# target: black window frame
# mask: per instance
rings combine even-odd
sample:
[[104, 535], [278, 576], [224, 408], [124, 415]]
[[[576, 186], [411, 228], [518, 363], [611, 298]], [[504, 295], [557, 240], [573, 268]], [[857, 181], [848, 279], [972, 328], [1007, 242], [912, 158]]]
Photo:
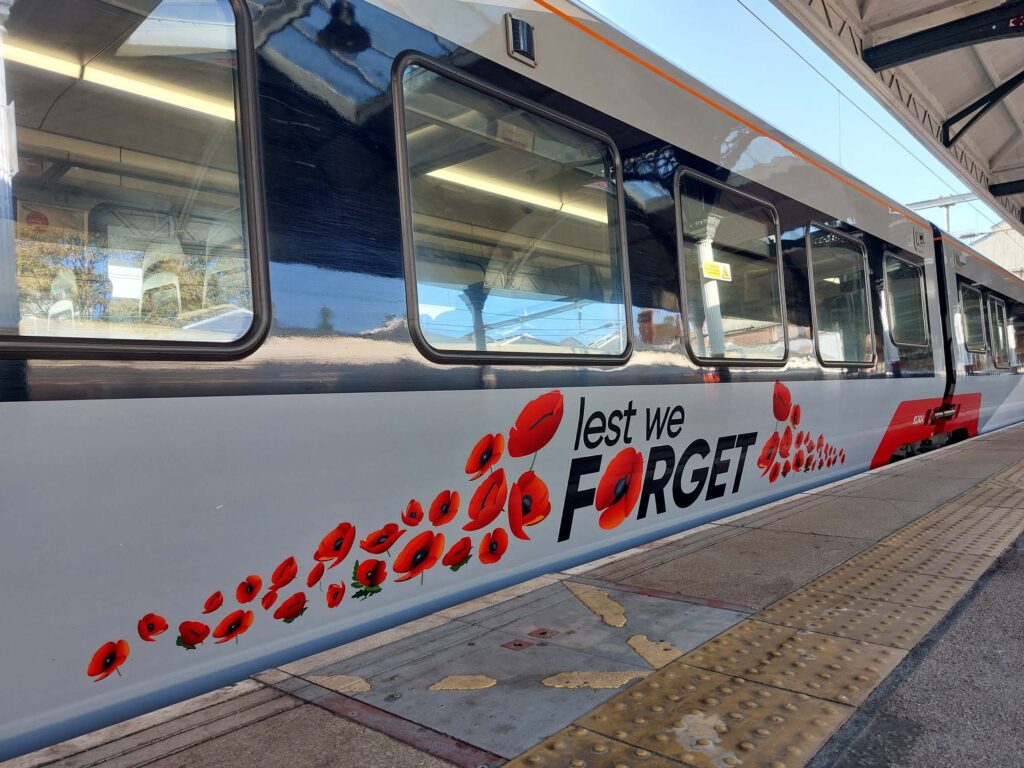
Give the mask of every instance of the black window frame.
[[[676, 256], [679, 269], [681, 315], [684, 325], [683, 333], [685, 349], [692, 362], [701, 367], [716, 368], [723, 367], [784, 368], [788, 363], [790, 355], [788, 315], [785, 288], [784, 260], [782, 246], [780, 219], [776, 208], [770, 202], [724, 183], [719, 180], [685, 166], [680, 166], [675, 171], [673, 185], [676, 225]], [[734, 194], [766, 208], [771, 214], [774, 225], [776, 267], [779, 290], [779, 308], [783, 332], [784, 354], [780, 359], [701, 357], [694, 350], [689, 329], [689, 302], [686, 286], [686, 259], [684, 253], [684, 226], [681, 187], [683, 177], [687, 177], [719, 189], [729, 194]]]
[[[582, 366], [623, 366], [631, 359], [634, 347], [629, 260], [622, 164], [618, 148], [611, 136], [593, 127], [495, 85], [474, 75], [440, 62], [417, 50], [396, 58], [392, 70], [393, 111], [395, 128], [395, 153], [397, 167], [408, 326], [415, 346], [426, 359], [438, 364], [482, 364]], [[437, 349], [429, 343], [420, 324], [416, 266], [411, 179], [409, 171], [405, 114], [404, 73], [410, 66], [419, 66], [464, 86], [593, 138], [606, 146], [612, 156], [612, 173], [615, 189], [616, 232], [609, 242], [618, 244], [618, 265], [622, 282], [622, 308], [626, 342], [623, 351], [616, 355], [592, 355], [563, 352], [550, 353]]]
[[[930, 319], [928, 314], [927, 289], [924, 267], [891, 250], [885, 250], [883, 257], [882, 267], [883, 277], [883, 288], [886, 298], [886, 312], [888, 323], [888, 335], [893, 344], [899, 347], [903, 347], [923, 349], [931, 349]], [[921, 344], [897, 340], [895, 333], [895, 325], [893, 313], [892, 292], [889, 286], [889, 277], [887, 265], [890, 258], [901, 262], [917, 270], [919, 279], [922, 314], [924, 325], [925, 342]]]
[[[815, 355], [820, 365], [826, 368], [874, 368], [877, 364], [877, 338], [875, 334], [873, 296], [869, 258], [866, 246], [860, 239], [834, 228], [812, 220], [807, 226], [805, 237], [805, 244], [811, 313], [811, 323]], [[811, 236], [813, 229], [821, 230], [854, 244], [861, 254], [863, 267], [867, 322], [871, 340], [871, 361], [827, 361], [822, 358], [819, 340], [819, 328], [813, 264], [813, 251]]]
[[[958, 296], [963, 326], [963, 344], [968, 353], [975, 354], [988, 354], [990, 351], [990, 340], [988, 337], [988, 330], [986, 320], [985, 296], [982, 291], [977, 287], [963, 283], [958, 286]], [[982, 335], [984, 336], [983, 345], [981, 348], [971, 346], [968, 339], [967, 324], [964, 309], [964, 291], [970, 291], [977, 294], [980, 306]]]
[[171, 341], [155, 339], [71, 338], [48, 336], [17, 336], [0, 334], [0, 357], [18, 359], [41, 358], [116, 360], [228, 361], [241, 359], [251, 354], [261, 346], [270, 331], [272, 309], [270, 293], [264, 190], [262, 171], [258, 95], [258, 72], [252, 20], [245, 0], [227, 0], [234, 16], [237, 69], [237, 85], [234, 96], [238, 131], [241, 185], [240, 200], [245, 206], [247, 245], [251, 278], [252, 322], [245, 334], [231, 342]]

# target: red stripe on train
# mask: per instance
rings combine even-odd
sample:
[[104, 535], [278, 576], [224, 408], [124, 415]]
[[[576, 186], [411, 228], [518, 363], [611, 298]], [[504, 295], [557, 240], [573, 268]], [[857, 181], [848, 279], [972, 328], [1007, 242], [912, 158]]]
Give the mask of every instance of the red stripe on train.
[[[939, 434], [966, 428], [969, 437], [978, 435], [981, 400], [981, 393], [971, 393], [952, 397], [948, 402], [940, 398], [905, 401], [898, 406], [888, 427], [871, 461], [871, 469], [888, 464], [895, 452], [902, 446], [927, 439]], [[932, 423], [932, 415], [936, 409], [953, 406], [956, 410], [954, 417]]]

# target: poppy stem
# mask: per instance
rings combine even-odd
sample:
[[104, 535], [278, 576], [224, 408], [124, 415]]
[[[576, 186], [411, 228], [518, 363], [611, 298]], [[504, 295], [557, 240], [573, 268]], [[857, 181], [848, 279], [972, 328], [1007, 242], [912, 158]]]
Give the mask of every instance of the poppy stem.
[[422, 571], [420, 577], [421, 587], [424, 583], [424, 574]]
[[116, 668], [115, 667], [115, 671], [120, 678], [122, 676], [120, 670]]
[[538, 451], [534, 453], [529, 470], [529, 471], [533, 471], [534, 467], [536, 460], [539, 451]]

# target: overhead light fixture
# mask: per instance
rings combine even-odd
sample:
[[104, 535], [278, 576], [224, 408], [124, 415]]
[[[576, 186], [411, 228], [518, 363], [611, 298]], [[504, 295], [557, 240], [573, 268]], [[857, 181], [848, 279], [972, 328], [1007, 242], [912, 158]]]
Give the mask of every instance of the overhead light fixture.
[[2, 43], [3, 59], [61, 75], [89, 82], [115, 90], [230, 121], [235, 121], [235, 103], [211, 98], [158, 83], [145, 81], [95, 64], [81, 65], [75, 62], [35, 51], [7, 39]]
[[445, 168], [429, 172], [427, 176], [535, 206], [564, 213], [568, 215], [588, 220], [607, 224], [608, 220], [607, 211], [600, 208], [566, 203], [557, 198], [544, 195], [525, 188], [498, 182], [492, 178], [463, 172], [452, 168]]

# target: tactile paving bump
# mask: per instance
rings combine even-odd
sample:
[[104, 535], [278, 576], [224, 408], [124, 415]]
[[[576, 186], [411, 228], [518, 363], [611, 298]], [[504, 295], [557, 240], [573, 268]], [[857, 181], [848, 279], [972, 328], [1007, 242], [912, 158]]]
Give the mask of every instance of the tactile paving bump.
[[908, 527], [884, 539], [880, 543], [887, 546], [897, 546], [947, 550], [991, 557], [998, 556], [1024, 529], [1024, 522], [1015, 515], [1010, 516], [1002, 509], [979, 509], [977, 516], [947, 524], [943, 523], [915, 529]]
[[850, 559], [847, 564], [864, 568], [888, 568], [902, 571], [927, 574], [949, 578], [978, 580], [995, 560], [994, 556], [985, 556], [947, 550], [918, 548], [906, 546], [885, 546], [872, 546], [862, 553]]
[[802, 589], [768, 606], [752, 618], [765, 622], [909, 650], [913, 648], [944, 615], [942, 611], [895, 603]]
[[579, 721], [586, 728], [670, 757], [684, 765], [702, 768], [721, 768], [729, 766], [784, 768], [803, 765], [853, 712], [852, 708], [799, 693], [771, 688], [742, 679], [675, 662], [629, 690], [618, 695]]
[[819, 591], [877, 600], [882, 600], [944, 611], [951, 609], [973, 584], [969, 581], [919, 573], [912, 573], [886, 568], [866, 568], [847, 564], [834, 569], [804, 586]]
[[621, 742], [577, 726], [571, 726], [557, 733], [523, 754], [505, 764], [506, 768], [678, 768], [678, 763], [641, 747]]
[[904, 650], [747, 619], [682, 658], [683, 662], [709, 670], [827, 699], [844, 704], [859, 705], [905, 656]]

